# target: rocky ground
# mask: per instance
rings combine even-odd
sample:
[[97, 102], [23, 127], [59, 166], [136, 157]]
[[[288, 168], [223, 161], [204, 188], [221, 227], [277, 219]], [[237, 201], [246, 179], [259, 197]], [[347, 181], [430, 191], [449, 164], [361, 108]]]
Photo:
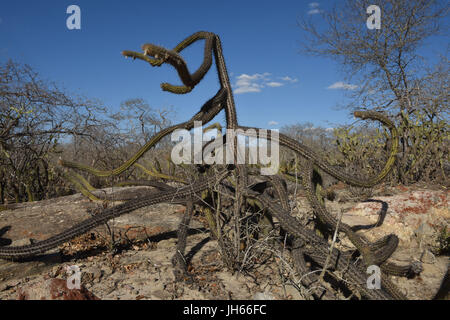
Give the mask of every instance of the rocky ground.
[[[161, 204], [152, 207], [142, 208], [109, 223], [109, 227], [103, 226], [62, 246], [47, 254], [31, 261], [15, 262], [0, 260], [0, 299], [211, 299], [305, 299], [308, 295], [304, 288], [298, 285], [299, 276], [292, 270], [287, 251], [280, 250], [271, 252], [267, 259], [250, 269], [232, 274], [223, 266], [216, 241], [210, 239], [202, 217], [197, 215], [192, 223], [188, 240], [187, 257], [193, 281], [175, 282], [171, 260], [175, 251], [177, 227], [185, 208], [179, 205]], [[349, 190], [339, 184], [334, 187], [334, 201], [327, 200], [327, 207], [334, 214], [342, 210], [344, 222], [354, 226], [360, 226], [360, 231], [370, 239], [377, 239], [386, 234], [395, 233], [400, 239], [399, 247], [391, 259], [397, 263], [407, 263], [413, 259], [421, 261], [424, 269], [420, 276], [410, 279], [392, 277], [393, 280], [410, 299], [432, 299], [439, 288], [449, 266], [449, 256], [441, 254], [450, 228], [449, 195], [447, 189], [412, 187], [381, 187], [376, 189], [370, 200], [364, 202], [354, 198]], [[0, 245], [21, 245], [30, 243], [31, 239], [42, 240], [84, 219], [105, 205], [90, 201], [78, 194], [51, 200], [16, 205], [9, 210], [0, 212]], [[81, 273], [81, 288], [72, 290], [67, 288], [67, 279], [71, 279], [71, 275], [66, 269], [75, 265]], [[145, 187], [103, 189], [107, 194], [140, 194]], [[301, 214], [307, 207], [306, 200], [300, 192], [292, 202], [297, 205], [292, 214]], [[339, 243], [340, 247], [352, 246], [344, 240]], [[112, 252], [112, 230], [116, 244]], [[385, 213], [384, 219], [379, 219], [380, 213]], [[447, 226], [447, 235], [441, 231]]]

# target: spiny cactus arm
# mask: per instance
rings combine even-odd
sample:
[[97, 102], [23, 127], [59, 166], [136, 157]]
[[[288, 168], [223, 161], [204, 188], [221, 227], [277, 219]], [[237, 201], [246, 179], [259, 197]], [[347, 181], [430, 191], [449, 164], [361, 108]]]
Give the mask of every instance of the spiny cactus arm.
[[394, 235], [390, 241], [380, 243], [387, 247], [372, 247], [371, 244], [366, 244], [367, 240], [357, 234], [347, 224], [343, 223], [338, 224], [338, 222], [326, 209], [321, 195], [317, 187], [319, 184], [314, 177], [314, 167], [312, 161], [306, 161], [302, 165], [302, 177], [301, 181], [307, 197], [315, 213], [323, 223], [332, 229], [335, 229], [339, 224], [339, 230], [345, 233], [350, 240], [356, 247], [363, 257], [364, 262], [368, 265], [383, 263], [395, 250], [399, 241]]
[[[174, 51], [178, 53], [179, 53], [187, 47], [191, 45], [193, 43], [199, 40], [204, 39], [208, 41], [215, 36], [214, 33], [205, 31], [199, 31], [189, 36], [178, 44], [173, 50]], [[208, 47], [207, 46], [205, 42], [205, 56], [207, 53], [206, 51], [210, 52], [212, 48]]]
[[355, 111], [354, 116], [359, 118], [363, 120], [367, 119], [376, 120], [380, 122], [388, 128], [390, 132], [391, 136], [390, 140], [391, 144], [391, 148], [388, 159], [386, 162], [384, 167], [378, 175], [368, 180], [369, 184], [374, 185], [378, 183], [384, 179], [391, 170], [395, 162], [398, 151], [399, 142], [398, 131], [393, 122], [386, 116], [381, 113], [373, 111]]
[[87, 190], [92, 192], [93, 191], [98, 190], [90, 184], [83, 176], [76, 173], [71, 173], [71, 175], [77, 179], [78, 179], [79, 182], [83, 184], [83, 185]]
[[156, 157], [154, 160], [154, 167], [152, 164], [151, 166], [154, 171], [156, 168], [156, 171], [162, 173], [161, 165], [160, 164], [158, 159]]
[[118, 183], [113, 186], [117, 187], [138, 186], [148, 186], [156, 188], [156, 189], [164, 191], [173, 190], [174, 188], [164, 183], [158, 181], [152, 180], [127, 180]]
[[207, 206], [203, 206], [202, 205], [201, 210], [205, 215], [205, 218], [208, 224], [209, 229], [215, 239], [218, 239], [218, 234], [216, 222], [216, 218], [214, 217], [213, 210]]
[[145, 61], [149, 63], [153, 66], [157, 66], [159, 60], [153, 59], [149, 57], [144, 53], [141, 53], [128, 50], [124, 50], [123, 52], [122, 50], [122, 56], [123, 54], [126, 58], [130, 57], [134, 59], [139, 59]]
[[154, 166], [152, 166], [152, 170], [149, 170], [140, 164], [138, 163], [133, 164], [147, 174], [153, 177], [162, 179], [174, 181], [179, 182], [185, 184], [187, 184], [188, 183], [184, 180], [175, 176], [170, 176], [158, 171]]
[[200, 121], [203, 123], [208, 123], [222, 110], [227, 91], [221, 87], [214, 97], [207, 101], [202, 107], [199, 112], [194, 115], [189, 121], [185, 122], [163, 129], [152, 137], [138, 152], [116, 169], [110, 170], [100, 170], [78, 163], [60, 159], [58, 162], [61, 166], [78, 169], [84, 171], [86, 171], [97, 176], [104, 177], [120, 174], [129, 168], [137, 161], [152, 147], [164, 137], [177, 129], [182, 129], [191, 130], [194, 126], [194, 121]]
[[[93, 201], [125, 201], [130, 200], [130, 197], [124, 197], [116, 196], [110, 197], [106, 195], [102, 195], [96, 196], [91, 192], [98, 190], [91, 185], [89, 183], [84, 177], [76, 173], [71, 172], [64, 174], [65, 179], [71, 182], [75, 187], [78, 191], [88, 198]], [[151, 186], [163, 191], [169, 191], [175, 189], [163, 183], [155, 181], [126, 181], [117, 184], [114, 186], [137, 186], [135, 185], [144, 186]]]
[[176, 167], [171, 158], [171, 155], [169, 154], [167, 159], [166, 160], [167, 166], [167, 170], [168, 174], [173, 176], [174, 174], [175, 176]]
[[[83, 176], [78, 174], [74, 172], [65, 173], [64, 177], [73, 184], [78, 191], [88, 198], [93, 201], [118, 201], [129, 200], [129, 197], [123, 198], [117, 196], [112, 198], [107, 196], [106, 194], [102, 194], [98, 195], [93, 194], [93, 191], [97, 191], [99, 189], [94, 188]], [[165, 188], [160, 188], [163, 189]]]
[[[151, 44], [146, 44], [142, 47], [146, 55], [153, 56], [157, 58], [162, 57], [161, 59], [166, 62], [172, 65], [177, 71], [181, 81], [185, 85], [181, 86], [178, 86], [167, 83], [161, 83], [161, 87], [163, 91], [168, 91], [177, 94], [185, 94], [190, 92], [194, 87], [201, 79], [196, 82], [190, 73], [187, 67], [186, 63], [183, 58], [174, 51], [168, 50], [162, 47]], [[210, 66], [209, 64], [208, 70]]]
[[25, 188], [28, 198], [28, 202], [32, 202], [34, 201], [34, 197], [29, 184], [27, 184], [26, 183]]
[[214, 123], [203, 129], [203, 133], [205, 133], [213, 129], [216, 129], [220, 134], [222, 131], [222, 127], [220, 123], [216, 122], [217, 123]]
[[323, 223], [334, 229], [339, 225], [339, 230], [345, 233], [361, 254], [366, 265], [380, 265], [383, 272], [393, 275], [401, 276], [405, 276], [416, 272], [420, 273], [421, 270], [416, 269], [416, 264], [413, 263], [406, 266], [402, 266], [385, 262], [397, 248], [399, 241], [398, 237], [394, 234], [390, 234], [374, 242], [370, 243], [365, 237], [358, 234], [348, 225], [344, 223], [338, 224], [337, 220], [326, 210], [323, 199], [321, 189], [316, 188], [321, 185], [315, 180], [314, 175], [315, 167], [311, 161], [305, 161], [302, 165], [302, 174], [301, 181], [307, 197], [315, 213]]
[[[398, 132], [395, 126], [391, 120], [381, 113], [373, 111], [356, 111], [354, 115], [364, 120], [367, 119], [376, 120], [380, 122], [388, 128], [391, 134], [391, 147], [389, 157], [380, 173], [374, 176], [363, 178], [358, 178], [342, 172], [317, 155], [312, 149], [285, 135], [280, 132], [277, 138], [271, 136], [271, 134], [263, 138], [271, 140], [278, 141], [281, 145], [290, 149], [305, 159], [310, 160], [319, 168], [339, 180], [351, 185], [361, 187], [372, 187], [384, 179], [391, 170], [396, 159], [396, 155], [398, 151]], [[238, 126], [245, 132], [241, 133], [246, 136], [259, 137], [260, 128]]]
[[[91, 200], [94, 201], [101, 201], [101, 199], [94, 195], [91, 191], [95, 190], [83, 177], [75, 173], [72, 173], [68, 172], [63, 174], [64, 178], [68, 181], [69, 181], [74, 185], [75, 189]], [[83, 184], [86, 182], [88, 186], [92, 187], [92, 189]]]
[[70, 161], [60, 159], [59, 162], [60, 165], [65, 167], [78, 169], [84, 171], [86, 171], [97, 176], [101, 177], [105, 177], [114, 175], [118, 175], [126, 170], [138, 160], [152, 147], [163, 138], [163, 137], [172, 132], [180, 126], [173, 126], [162, 130], [154, 136], [132, 157], [124, 163], [119, 167], [115, 169], [111, 170], [100, 170], [78, 163]]
[[205, 179], [201, 179], [196, 181], [190, 185], [174, 190], [153, 193], [137, 199], [131, 200], [119, 205], [105, 209], [101, 212], [91, 217], [60, 233], [45, 240], [39, 241], [30, 245], [7, 247], [0, 246], [0, 258], [5, 259], [22, 259], [28, 257], [32, 257], [38, 254], [45, 252], [94, 228], [106, 222], [111, 219], [131, 212], [140, 208], [164, 202], [175, 203], [184, 202], [188, 199], [195, 198], [198, 193], [208, 188], [214, 187], [219, 184], [229, 174], [228, 170], [223, 170], [212, 176]]
[[[132, 51], [123, 51], [122, 54], [127, 57], [137, 58], [148, 62], [153, 66], [160, 66], [161, 64], [166, 62], [172, 65], [177, 71], [184, 86], [177, 86], [167, 83], [162, 83], [161, 87], [163, 90], [178, 94], [184, 94], [190, 92], [203, 78], [211, 66], [212, 64], [212, 48], [215, 35], [213, 33], [200, 31], [190, 36], [178, 44], [172, 51], [153, 44], [145, 44], [142, 46], [143, 54]], [[190, 73], [184, 60], [178, 53], [196, 41], [200, 40], [205, 39], [204, 55], [204, 59], [200, 67], [192, 74]], [[156, 58], [154, 59], [150, 58], [149, 56]]]

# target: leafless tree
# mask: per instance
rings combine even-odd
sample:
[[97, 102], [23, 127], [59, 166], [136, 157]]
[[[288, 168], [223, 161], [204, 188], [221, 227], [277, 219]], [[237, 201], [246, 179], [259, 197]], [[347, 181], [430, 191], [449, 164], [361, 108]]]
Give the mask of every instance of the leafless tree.
[[26, 65], [19, 65], [11, 60], [0, 66], [0, 201], [4, 202], [8, 198], [17, 201], [29, 200], [46, 197], [50, 180], [58, 178], [49, 163], [50, 153], [57, 151], [58, 142], [64, 137], [73, 136], [86, 136], [95, 139], [90, 129], [99, 125], [99, 121], [94, 117], [96, 112], [103, 111], [97, 104], [87, 99], [71, 97], [60, 89], [54, 84], [44, 82], [32, 68]]
[[[70, 144], [66, 145], [65, 159], [76, 161], [92, 167], [106, 170], [115, 168], [119, 166], [127, 160], [140, 148], [149, 141], [158, 132], [171, 124], [172, 110], [168, 108], [157, 109], [150, 107], [148, 103], [144, 100], [140, 98], [136, 98], [126, 100], [122, 102], [118, 111], [106, 114], [101, 124], [103, 125], [90, 128], [91, 135], [96, 136], [95, 141], [88, 136], [74, 136]], [[135, 170], [131, 169], [118, 176], [114, 176], [104, 179], [93, 176], [87, 178], [95, 187], [107, 186], [124, 179], [137, 178]], [[142, 158], [151, 161], [155, 158], [159, 158], [166, 152], [171, 142], [165, 138], [157, 144]]]
[[[328, 57], [340, 61], [348, 81], [358, 81], [358, 87], [350, 95], [352, 102], [345, 107], [352, 109], [379, 109], [390, 113], [398, 122], [400, 133], [401, 148], [397, 168], [397, 175], [403, 183], [445, 175], [441, 167], [448, 157], [448, 147], [449, 129], [445, 122], [448, 118], [448, 61], [445, 57], [449, 48], [443, 48], [443, 58], [434, 66], [419, 54], [419, 49], [433, 36], [438, 36], [448, 32], [448, 26], [443, 18], [448, 16], [448, 3], [444, 1], [426, 0], [340, 0], [331, 11], [320, 13], [325, 22], [324, 28], [314, 19], [302, 19], [298, 22], [306, 39], [303, 43], [303, 52], [314, 55]], [[366, 25], [368, 15], [365, 10], [371, 5], [378, 5], [381, 9], [381, 29], [369, 29]], [[447, 145], [447, 151], [439, 147]], [[433, 169], [424, 167], [432, 165]]]
[[281, 131], [289, 136], [321, 153], [329, 151], [330, 148], [333, 142], [333, 128], [325, 128], [318, 126], [316, 126], [309, 122], [299, 123], [282, 127]]
[[[116, 167], [124, 162], [157, 132], [170, 124], [171, 109], [153, 110], [143, 99], [129, 99], [121, 104], [119, 112], [111, 114], [97, 101], [71, 95], [61, 90], [54, 84], [43, 81], [31, 67], [10, 61], [0, 66], [0, 204], [7, 200], [19, 202], [52, 197], [69, 192], [68, 185], [62, 177], [62, 169], [56, 164], [59, 157], [104, 169], [110, 169]], [[104, 186], [99, 179], [93, 179], [92, 183], [98, 187]], [[126, 172], [128, 178], [132, 172]], [[157, 148], [163, 148], [160, 143]]]

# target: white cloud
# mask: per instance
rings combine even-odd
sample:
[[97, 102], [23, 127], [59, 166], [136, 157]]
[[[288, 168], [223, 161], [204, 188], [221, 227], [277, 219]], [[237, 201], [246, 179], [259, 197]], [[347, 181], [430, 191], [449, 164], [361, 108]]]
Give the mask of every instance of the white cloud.
[[323, 11], [319, 9], [320, 4], [317, 2], [312, 2], [308, 4], [308, 5], [310, 9], [308, 12], [309, 16], [310, 15], [318, 14], [322, 12]]
[[298, 82], [298, 79], [296, 78], [292, 78], [288, 76], [284, 76], [286, 77], [280, 77], [281, 80], [286, 81], [293, 83]]
[[345, 83], [341, 81], [338, 81], [327, 87], [327, 89], [339, 89], [350, 90], [354, 90], [358, 88], [358, 86], [356, 85]]
[[262, 80], [268, 75], [267, 73], [261, 74], [257, 73], [252, 75], [242, 74], [241, 75], [237, 77], [237, 81], [235, 86], [236, 88], [234, 91], [235, 94], [245, 93], [252, 92], [260, 92], [263, 87]]
[[268, 81], [268, 77], [271, 73], [261, 73], [263, 74], [258, 73], [251, 75], [246, 74], [242, 74], [236, 77], [237, 81], [235, 85], [234, 93], [237, 94], [252, 92], [260, 92], [263, 87], [264, 89], [264, 83]]
[[[285, 83], [278, 81], [273, 81], [271, 78], [271, 73], [266, 72], [264, 73], [256, 73], [252, 75], [246, 74], [242, 74], [236, 77], [236, 81], [233, 87], [233, 92], [236, 94], [240, 94], [252, 92], [261, 92], [263, 88], [270, 87], [274, 88], [284, 86]], [[275, 77], [284, 81], [293, 83], [299, 80], [287, 77]]]
[[234, 91], [235, 94], [239, 94], [253, 92], [260, 92], [261, 90], [261, 89], [258, 85], [252, 84], [254, 85], [247, 86], [243, 86], [239, 87], [236, 89]]
[[268, 82], [266, 85], [270, 87], [279, 87], [284, 85], [283, 83], [277, 82]]
[[268, 122], [269, 127], [270, 126], [275, 126], [279, 124], [277, 121], [272, 121], [274, 120]]

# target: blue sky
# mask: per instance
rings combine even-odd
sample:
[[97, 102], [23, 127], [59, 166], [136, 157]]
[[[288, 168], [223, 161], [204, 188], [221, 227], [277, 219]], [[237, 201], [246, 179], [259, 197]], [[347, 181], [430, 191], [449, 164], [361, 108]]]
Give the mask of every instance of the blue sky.
[[[99, 99], [112, 111], [117, 110], [121, 102], [130, 98], [143, 98], [154, 108], [174, 107], [176, 123], [189, 119], [205, 101], [215, 94], [219, 86], [214, 67], [210, 70], [202, 82], [188, 95], [176, 95], [161, 91], [159, 84], [163, 82], [180, 83], [175, 70], [170, 66], [152, 68], [142, 61], [126, 59], [120, 54], [122, 50], [140, 51], [142, 43], [154, 43], [170, 48], [189, 35], [200, 30], [212, 31], [220, 36], [235, 96], [239, 122], [244, 125], [272, 128], [307, 121], [326, 127], [349, 121], [349, 111], [335, 109], [336, 105], [346, 101], [345, 93], [358, 84], [344, 82], [344, 77], [337, 63], [328, 59], [308, 56], [299, 53], [302, 36], [296, 19], [307, 15], [321, 23], [318, 12], [331, 7], [335, 1], [233, 1], [108, 1], [104, 0], [76, 1], [19, 1], [2, 1], [0, 5], [0, 63], [12, 58], [16, 61], [29, 64], [44, 78], [60, 84], [69, 92]], [[203, 54], [203, 41], [182, 51], [190, 70], [194, 70], [200, 65]], [[66, 26], [67, 7], [74, 4], [81, 8], [81, 30], [68, 30]], [[434, 42], [426, 51], [440, 53], [438, 42]]]

